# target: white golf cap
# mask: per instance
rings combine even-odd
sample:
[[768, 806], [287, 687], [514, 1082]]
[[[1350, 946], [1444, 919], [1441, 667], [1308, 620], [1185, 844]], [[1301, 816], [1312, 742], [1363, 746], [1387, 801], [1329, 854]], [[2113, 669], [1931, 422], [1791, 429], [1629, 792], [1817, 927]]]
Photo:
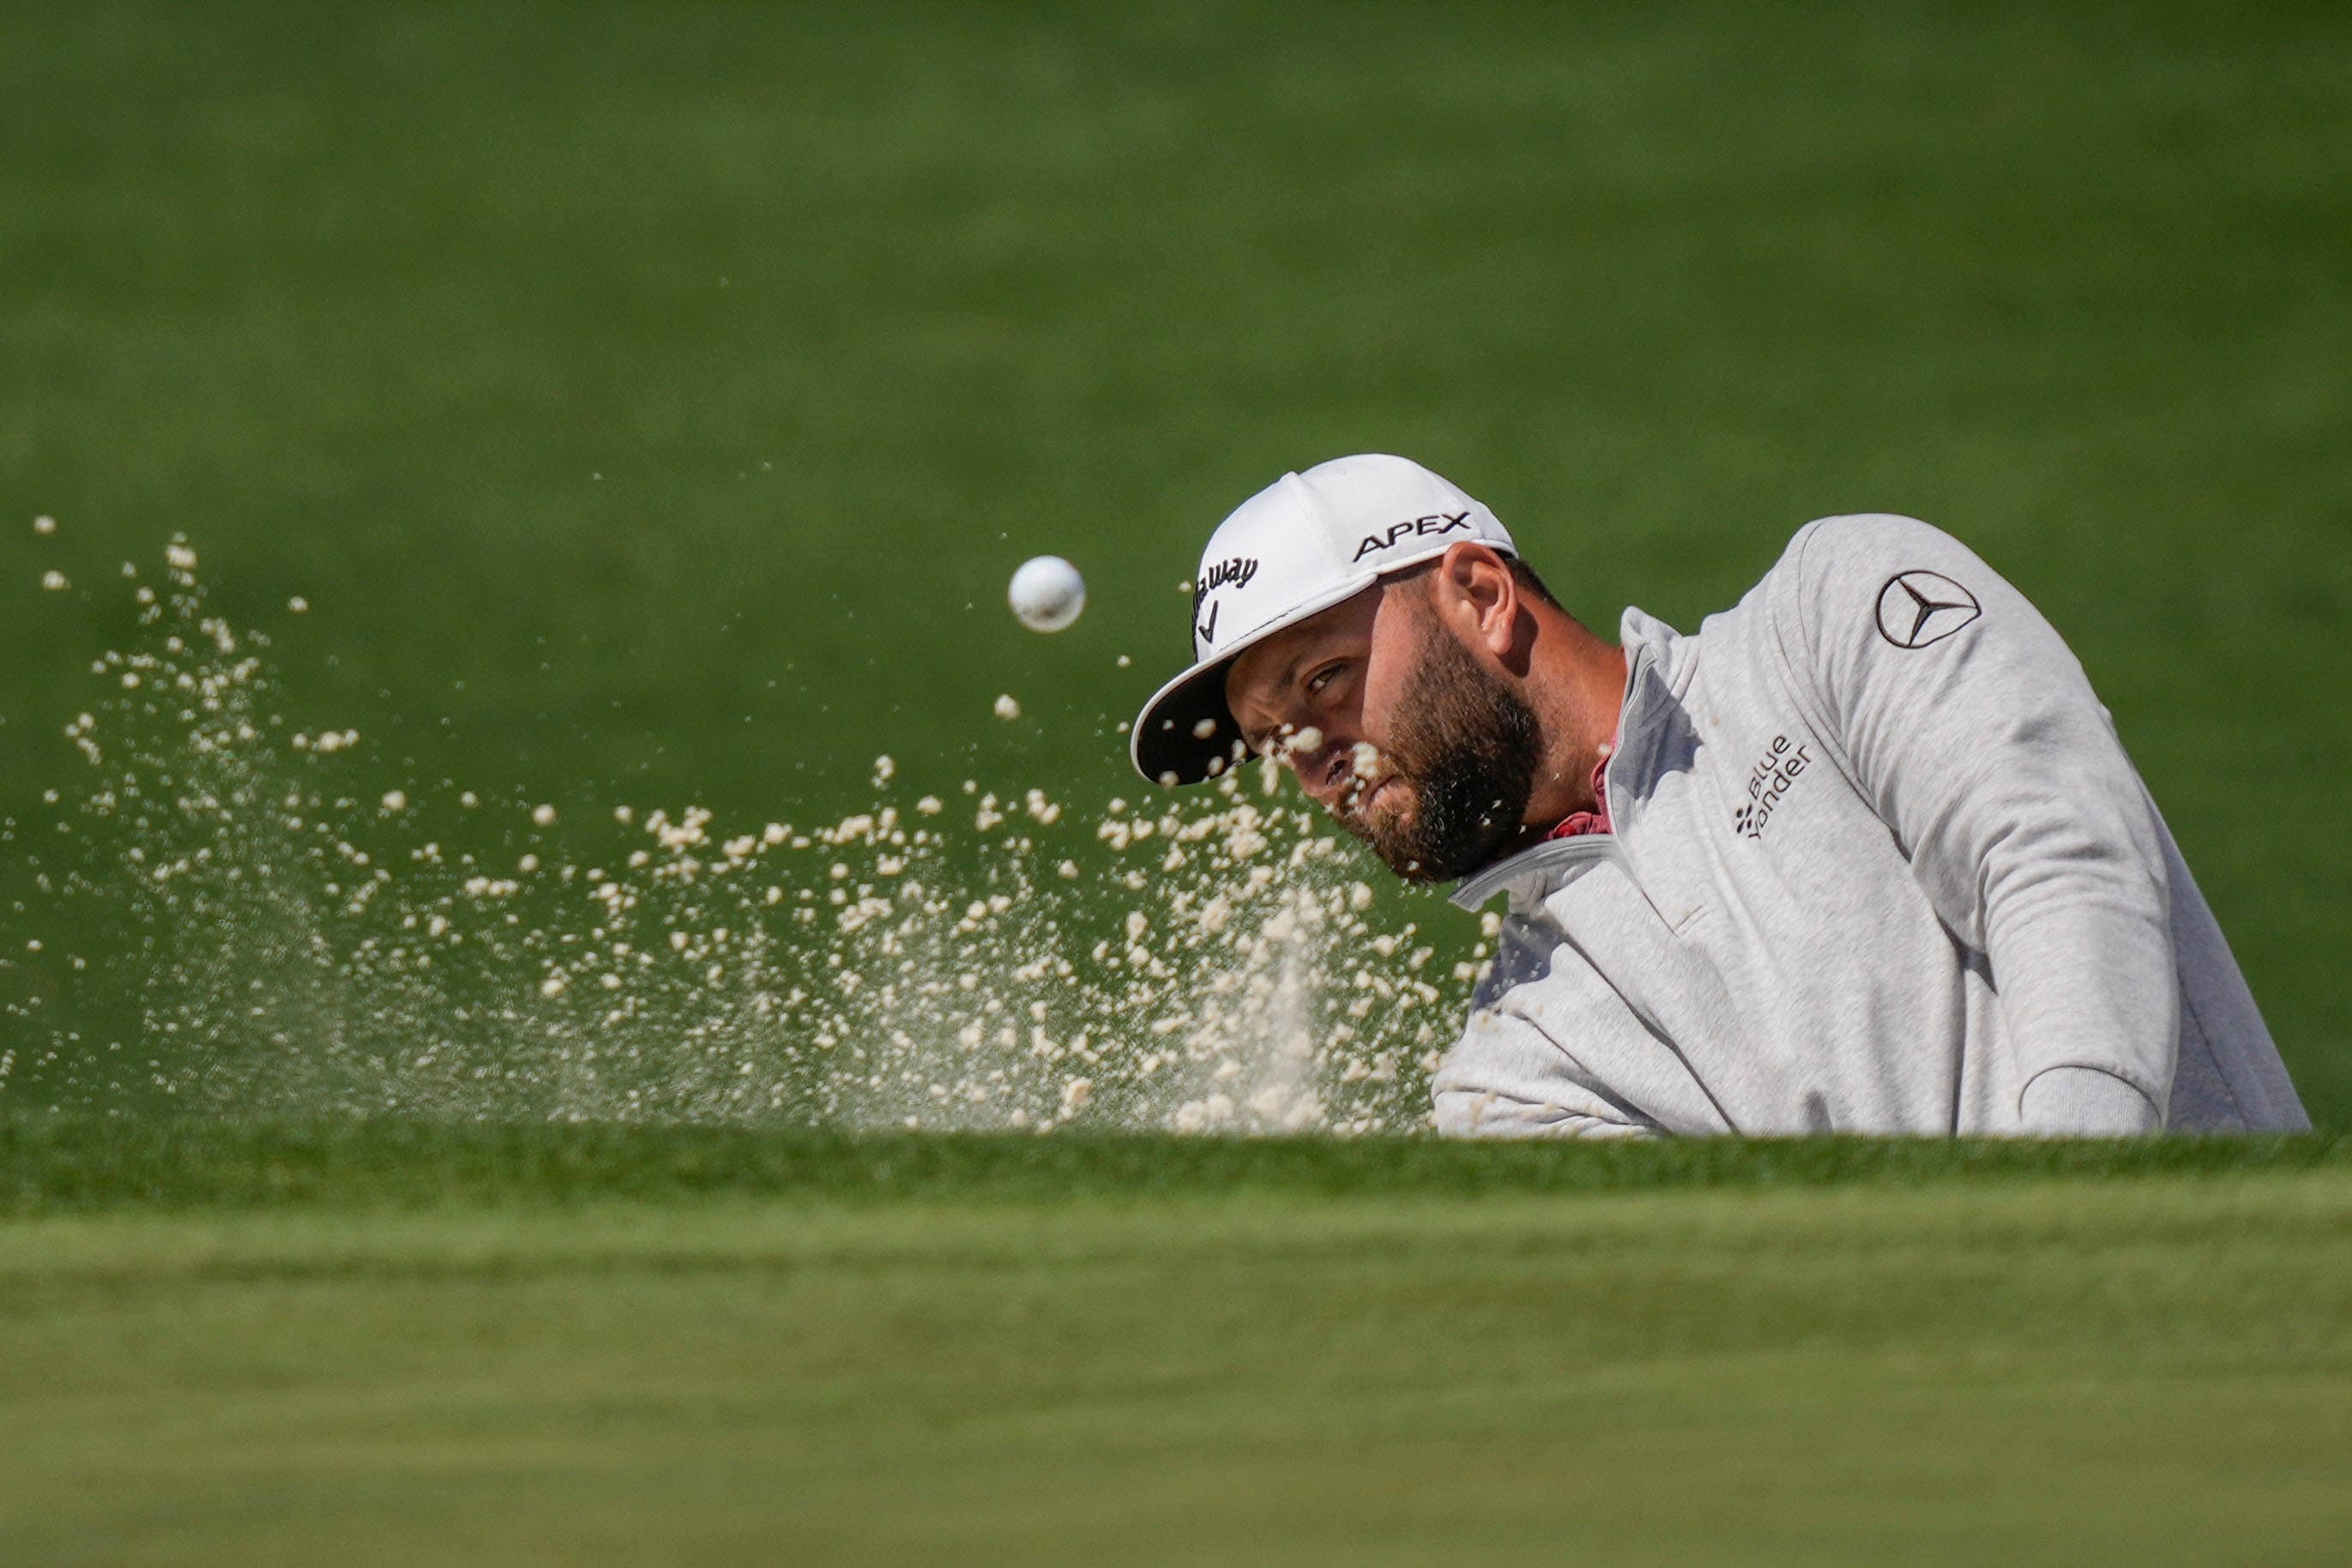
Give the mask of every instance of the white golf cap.
[[1192, 622], [1194, 663], [1150, 699], [1132, 728], [1129, 754], [1142, 776], [1165, 784], [1192, 784], [1215, 775], [1247, 754], [1245, 743], [1225, 700], [1224, 683], [1229, 664], [1243, 650], [1364, 590], [1384, 575], [1433, 558], [1456, 542], [1473, 540], [1515, 556], [1512, 538], [1487, 508], [1432, 470], [1402, 457], [1370, 454], [1336, 458], [1285, 476], [1233, 511], [1211, 536], [1195, 577]]

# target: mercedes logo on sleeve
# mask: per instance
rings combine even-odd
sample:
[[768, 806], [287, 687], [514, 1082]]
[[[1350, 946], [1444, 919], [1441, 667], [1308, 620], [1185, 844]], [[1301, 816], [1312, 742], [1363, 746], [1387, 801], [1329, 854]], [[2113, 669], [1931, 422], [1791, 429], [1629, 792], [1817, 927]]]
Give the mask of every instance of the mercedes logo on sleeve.
[[1892, 645], [1905, 649], [1918, 649], [1950, 636], [1979, 616], [1982, 606], [1969, 591], [1940, 574], [1923, 569], [1902, 572], [1885, 584], [1876, 604], [1876, 625], [1881, 635]]

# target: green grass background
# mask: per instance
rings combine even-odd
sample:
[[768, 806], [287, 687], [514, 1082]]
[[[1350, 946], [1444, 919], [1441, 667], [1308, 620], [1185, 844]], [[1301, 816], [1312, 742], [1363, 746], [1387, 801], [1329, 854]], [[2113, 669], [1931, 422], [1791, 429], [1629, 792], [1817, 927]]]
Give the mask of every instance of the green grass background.
[[[348, 784], [604, 806], [701, 801], [738, 822], [855, 805], [878, 752], [921, 788], [969, 775], [1090, 801], [1133, 791], [1112, 726], [1183, 653], [1181, 581], [1209, 525], [1281, 468], [1364, 447], [1415, 453], [1494, 504], [1576, 609], [1604, 627], [1631, 602], [1689, 628], [1738, 595], [1805, 518], [1839, 510], [1902, 509], [1954, 528], [2029, 591], [2075, 644], [2183, 841], [2317, 1115], [2352, 1115], [2352, 1013], [2335, 950], [2352, 907], [2352, 25], [2337, 6], [1938, 6], [933, 5], [77, 5], [13, 11], [0, 59], [0, 808], [37, 851], [44, 790], [81, 769], [55, 728], [89, 700], [82, 659], [129, 637], [113, 565], [189, 530], [230, 618], [276, 628], [295, 721], [358, 724], [373, 748]], [[1011, 565], [1049, 549], [1083, 563], [1094, 608], [1058, 639], [1021, 632], [999, 600]], [[987, 716], [1003, 689], [1028, 705], [1019, 727]], [[71, 569], [73, 595], [35, 591], [49, 564]]]

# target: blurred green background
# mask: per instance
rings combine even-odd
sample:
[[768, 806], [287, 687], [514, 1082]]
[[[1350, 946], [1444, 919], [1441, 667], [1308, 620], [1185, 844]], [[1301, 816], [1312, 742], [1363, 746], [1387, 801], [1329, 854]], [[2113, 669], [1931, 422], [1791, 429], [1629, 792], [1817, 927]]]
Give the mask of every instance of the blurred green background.
[[[461, 5], [16, 7], [0, 48], [0, 811], [37, 841], [45, 791], [81, 769], [56, 727], [87, 703], [87, 659], [128, 636], [114, 566], [186, 530], [230, 618], [276, 628], [290, 710], [365, 731], [382, 788], [457, 783], [502, 798], [702, 804], [754, 819], [858, 805], [878, 752], [929, 784], [970, 774], [1089, 801], [1134, 791], [1113, 726], [1184, 651], [1183, 580], [1207, 527], [1281, 469], [1360, 448], [1416, 455], [1492, 503], [1577, 611], [1605, 627], [1633, 602], [1688, 630], [1753, 582], [1797, 524], [1830, 510], [1903, 510], [1955, 530], [2033, 595], [2083, 655], [2228, 930], [2316, 1116], [2352, 1117], [2352, 1016], [2336, 950], [2352, 908], [2347, 630], [2352, 602], [2352, 19], [2339, 7], [1197, 5], [1158, 7]], [[1074, 557], [1094, 591], [1087, 620], [1053, 640], [1020, 631], [1000, 600], [1011, 566], [1043, 550]], [[37, 909], [12, 855], [8, 922]], [[1000, 690], [1027, 706], [1016, 727], [988, 716]]]

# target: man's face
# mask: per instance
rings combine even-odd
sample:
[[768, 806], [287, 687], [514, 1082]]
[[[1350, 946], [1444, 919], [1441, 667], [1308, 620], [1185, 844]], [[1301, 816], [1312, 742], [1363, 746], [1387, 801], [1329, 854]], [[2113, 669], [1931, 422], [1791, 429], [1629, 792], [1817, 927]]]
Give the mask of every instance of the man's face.
[[1227, 702], [1254, 750], [1276, 755], [1291, 767], [1307, 794], [1408, 880], [1448, 880], [1477, 870], [1518, 836], [1542, 754], [1539, 721], [1515, 688], [1444, 627], [1431, 608], [1423, 579], [1382, 583], [1244, 652], [1227, 674]]

